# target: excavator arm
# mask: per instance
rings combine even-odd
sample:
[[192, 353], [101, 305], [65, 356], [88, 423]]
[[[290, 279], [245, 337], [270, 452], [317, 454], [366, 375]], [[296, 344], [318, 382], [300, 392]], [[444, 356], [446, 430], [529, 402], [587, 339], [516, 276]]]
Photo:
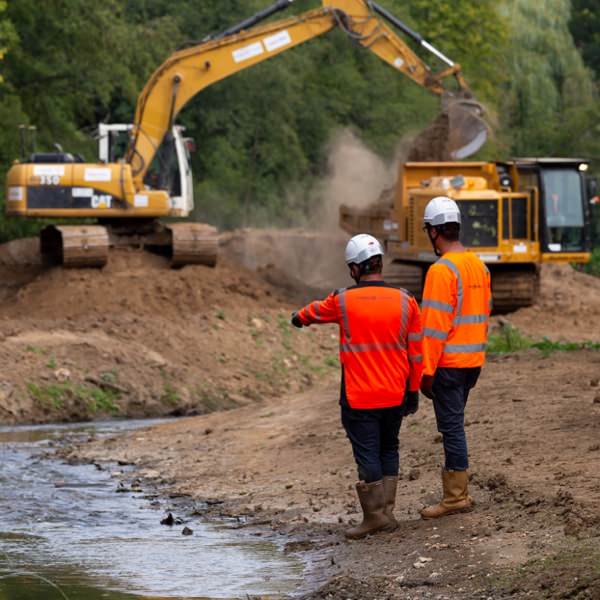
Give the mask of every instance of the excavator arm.
[[[453, 94], [444, 86], [443, 79], [453, 75], [458, 83], [458, 90], [462, 97], [472, 98], [460, 73], [460, 68], [381, 6], [369, 0], [323, 0], [323, 7], [293, 17], [257, 27], [259, 22], [289, 6], [294, 0], [278, 0], [275, 4], [217, 36], [210, 37], [195, 45], [175, 52], [153, 74], [138, 99], [131, 141], [127, 155], [127, 162], [131, 164], [135, 189], [143, 189], [143, 179], [157, 151], [182, 108], [197, 94], [210, 85], [339, 27], [354, 42], [373, 52], [383, 60], [421, 86], [438, 95]], [[435, 74], [391, 28], [388, 23], [401, 30], [446, 63], [447, 69]], [[480, 132], [486, 125], [479, 125], [476, 129]]]

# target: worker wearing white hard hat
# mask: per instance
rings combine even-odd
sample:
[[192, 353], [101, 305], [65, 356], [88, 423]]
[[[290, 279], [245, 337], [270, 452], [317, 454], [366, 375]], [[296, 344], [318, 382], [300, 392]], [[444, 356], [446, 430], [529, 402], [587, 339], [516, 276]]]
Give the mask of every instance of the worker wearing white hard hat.
[[421, 332], [419, 308], [414, 298], [406, 291], [387, 284], [382, 277], [384, 248], [377, 239], [367, 234], [358, 234], [347, 243], [345, 259], [355, 286], [332, 292], [325, 300], [313, 302], [292, 315], [292, 322], [297, 328], [316, 324], [337, 323], [340, 330], [340, 358], [342, 373], [340, 400], [342, 423], [351, 442], [358, 471], [357, 493], [363, 512], [363, 522], [345, 532], [348, 538], [357, 539], [380, 530], [392, 530], [398, 525], [393, 513], [395, 502], [399, 467], [398, 438], [402, 418], [418, 410], [418, 392], [421, 375]]
[[420, 390], [433, 401], [438, 431], [442, 434], [445, 460], [442, 476], [443, 498], [439, 504], [422, 509], [421, 515], [425, 520], [472, 509], [472, 500], [468, 492], [468, 454], [464, 423], [464, 413], [470, 390], [475, 386], [484, 363], [489, 317], [491, 309], [491, 288], [489, 271], [476, 254], [467, 251], [460, 241], [461, 214], [458, 204], [450, 198], [442, 196], [431, 199], [424, 210], [424, 228], [439, 259], [427, 272], [422, 299], [423, 323], [423, 376]]

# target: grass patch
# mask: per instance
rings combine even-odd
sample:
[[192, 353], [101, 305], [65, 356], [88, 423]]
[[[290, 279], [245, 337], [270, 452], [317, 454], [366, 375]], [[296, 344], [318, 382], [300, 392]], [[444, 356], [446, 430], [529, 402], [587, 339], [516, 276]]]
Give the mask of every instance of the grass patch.
[[532, 597], [540, 600], [545, 599], [569, 598], [575, 600], [583, 600], [600, 597], [600, 554], [598, 550], [598, 536], [583, 540], [565, 540], [562, 548], [552, 555], [534, 559], [510, 571], [506, 570], [491, 578], [489, 593], [517, 595], [521, 597]]
[[55, 410], [62, 410], [68, 401], [72, 401], [76, 403], [83, 403], [91, 413], [103, 412], [117, 414], [120, 410], [117, 404], [120, 394], [116, 391], [103, 389], [93, 386], [89, 386], [68, 382], [45, 385], [40, 385], [32, 383], [27, 384], [27, 391], [32, 398], [39, 403]]
[[282, 342], [283, 347], [290, 352], [292, 349], [292, 326], [288, 317], [280, 313], [277, 318], [277, 325], [281, 334]]
[[170, 382], [166, 382], [163, 388], [163, 392], [161, 396], [161, 401], [166, 404], [172, 405], [173, 406], [178, 405], [181, 399], [179, 392], [178, 392]]
[[511, 326], [503, 326], [498, 333], [489, 334], [487, 350], [488, 353], [496, 354], [511, 353], [530, 348], [532, 347], [533, 341], [519, 332], [519, 330]]
[[43, 355], [48, 353], [48, 350], [47, 350], [43, 348], [32, 345], [28, 345], [25, 350], [26, 350], [26, 352], [35, 354], [39, 355]]
[[584, 272], [595, 276], [600, 277], [600, 247], [598, 247], [593, 250], [591, 257], [590, 262], [584, 265], [578, 265], [577, 268]]
[[118, 382], [118, 372], [114, 369], [110, 369], [112, 370], [102, 372], [100, 375], [100, 379], [104, 382], [108, 384], [116, 385]]
[[95, 387], [81, 386], [75, 386], [75, 391], [76, 399], [85, 401], [89, 410], [93, 413], [102, 412], [117, 414], [120, 410], [117, 404], [120, 395], [117, 391]]
[[334, 355], [330, 355], [324, 358], [324, 364], [328, 367], [334, 368], [338, 368], [340, 366], [338, 357]]
[[26, 387], [29, 394], [33, 399], [39, 403], [54, 409], [59, 410], [63, 408], [67, 392], [67, 388], [65, 384], [38, 385], [33, 383], [28, 383]]
[[584, 350], [600, 350], [600, 343], [587, 341], [583, 342], [565, 342], [553, 341], [546, 338], [540, 341], [534, 340], [524, 335], [517, 329], [511, 326], [503, 326], [499, 333], [494, 333], [489, 336], [487, 352], [491, 354], [501, 354], [512, 353], [531, 348], [540, 350], [544, 356], [548, 356], [555, 352], [566, 352]]
[[46, 367], [53, 370], [57, 368], [57, 364], [55, 358], [51, 356], [46, 365]]
[[299, 361], [302, 366], [304, 370], [318, 376], [324, 375], [330, 365], [328, 365], [324, 360], [324, 364], [314, 363], [309, 356], [298, 354]]

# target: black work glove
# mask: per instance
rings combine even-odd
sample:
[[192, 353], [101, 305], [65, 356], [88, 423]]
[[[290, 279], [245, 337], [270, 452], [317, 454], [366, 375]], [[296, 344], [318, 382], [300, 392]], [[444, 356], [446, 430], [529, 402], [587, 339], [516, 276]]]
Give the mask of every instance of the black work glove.
[[419, 392], [415, 391], [407, 391], [405, 396], [404, 403], [404, 416], [413, 415], [418, 411], [419, 403]]
[[297, 312], [293, 312], [291, 318], [291, 324], [298, 328], [302, 328], [304, 326], [302, 322], [299, 317]]
[[429, 375], [423, 375], [421, 383], [421, 391], [425, 396], [431, 400], [435, 400], [435, 396], [433, 390], [433, 376]]

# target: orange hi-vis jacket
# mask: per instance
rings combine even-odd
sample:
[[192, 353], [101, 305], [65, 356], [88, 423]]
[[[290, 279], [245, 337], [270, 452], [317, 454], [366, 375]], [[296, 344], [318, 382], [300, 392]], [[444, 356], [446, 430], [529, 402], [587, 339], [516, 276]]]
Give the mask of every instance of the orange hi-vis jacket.
[[338, 323], [340, 330], [340, 360], [342, 365], [346, 400], [352, 409], [372, 409], [399, 406], [404, 400], [407, 383], [410, 391], [419, 391], [422, 367], [422, 336], [419, 308], [414, 298], [404, 290], [390, 286], [381, 281], [363, 282], [351, 288], [334, 291], [324, 300], [311, 303], [297, 313], [303, 325], [331, 323]]
[[484, 263], [472, 252], [448, 252], [429, 268], [425, 282], [422, 305], [424, 375], [433, 375], [438, 367], [457, 368], [468, 368], [479, 367], [484, 364], [490, 314], [492, 305], [490, 274]]

